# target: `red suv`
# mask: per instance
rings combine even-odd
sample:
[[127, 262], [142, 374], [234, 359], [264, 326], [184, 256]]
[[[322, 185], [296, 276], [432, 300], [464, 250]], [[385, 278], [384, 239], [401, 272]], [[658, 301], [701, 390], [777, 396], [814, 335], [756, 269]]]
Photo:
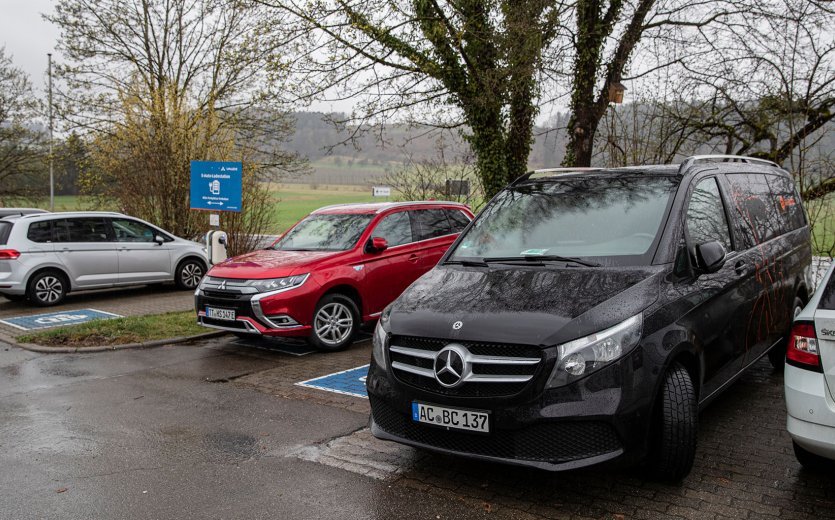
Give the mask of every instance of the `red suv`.
[[419, 277], [434, 267], [443, 254], [474, 216], [466, 205], [443, 202], [407, 202], [337, 205], [319, 209], [300, 221], [268, 248], [232, 258], [211, 268], [195, 293], [195, 302], [199, 323], [204, 326], [246, 334], [275, 336], [308, 337], [311, 344], [322, 350], [338, 350], [348, 345], [357, 329], [363, 324], [375, 321], [385, 307]]

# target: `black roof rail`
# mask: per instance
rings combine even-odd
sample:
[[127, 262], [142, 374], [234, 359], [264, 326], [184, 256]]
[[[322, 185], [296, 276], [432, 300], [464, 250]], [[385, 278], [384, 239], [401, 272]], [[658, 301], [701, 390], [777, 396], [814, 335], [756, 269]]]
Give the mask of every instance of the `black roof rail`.
[[686, 158], [681, 164], [679, 168], [679, 173], [681, 174], [698, 161], [712, 161], [729, 162], [752, 163], [761, 164], [777, 168], [781, 167], [776, 163], [769, 160], [748, 156], [730, 155], [717, 154], [713, 155], [696, 155]]
[[572, 173], [576, 173], [592, 171], [599, 171], [605, 168], [593, 167], [562, 167], [558, 168], [548, 168], [533, 170], [521, 175], [509, 185], [513, 186], [530, 179], [533, 175], [540, 174], [546, 174], [551, 173], [555, 174]]

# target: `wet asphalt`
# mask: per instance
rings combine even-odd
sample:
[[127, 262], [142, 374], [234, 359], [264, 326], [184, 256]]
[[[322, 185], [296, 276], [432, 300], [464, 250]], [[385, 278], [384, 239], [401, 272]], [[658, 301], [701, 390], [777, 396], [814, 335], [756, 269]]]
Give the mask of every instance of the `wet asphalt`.
[[329, 441], [367, 426], [367, 415], [315, 403], [279, 398], [228, 382], [244, 374], [273, 367], [278, 363], [273, 354], [230, 347], [226, 338], [195, 345], [77, 355], [41, 355], [0, 344], [0, 518], [382, 518], [459, 518], [473, 514], [455, 502], [387, 485], [383, 482], [335, 468], [286, 456], [302, 446]]

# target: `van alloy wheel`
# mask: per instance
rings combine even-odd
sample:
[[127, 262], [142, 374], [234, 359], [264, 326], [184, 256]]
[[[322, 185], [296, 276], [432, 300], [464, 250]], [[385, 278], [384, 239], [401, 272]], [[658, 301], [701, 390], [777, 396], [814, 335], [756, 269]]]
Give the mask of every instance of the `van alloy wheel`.
[[178, 287], [184, 290], [193, 290], [197, 288], [205, 273], [205, 269], [203, 265], [200, 261], [193, 259], [188, 259], [179, 264], [177, 271], [176, 283]]
[[52, 276], [44, 276], [37, 281], [35, 285], [35, 295], [39, 300], [49, 304], [53, 304], [60, 299], [63, 293], [63, 284], [59, 278]]
[[195, 263], [188, 263], [183, 268], [181, 274], [182, 280], [184, 285], [189, 288], [196, 288], [200, 281], [203, 275], [202, 267]]
[[32, 277], [28, 283], [26, 295], [33, 304], [43, 307], [57, 305], [63, 301], [68, 291], [69, 285], [65, 277], [54, 271], [46, 271]]
[[352, 335], [354, 328], [354, 319], [350, 310], [347, 306], [339, 302], [334, 302], [325, 305], [318, 310], [314, 319], [314, 332], [319, 340], [326, 345], [334, 347], [339, 345], [346, 341]]

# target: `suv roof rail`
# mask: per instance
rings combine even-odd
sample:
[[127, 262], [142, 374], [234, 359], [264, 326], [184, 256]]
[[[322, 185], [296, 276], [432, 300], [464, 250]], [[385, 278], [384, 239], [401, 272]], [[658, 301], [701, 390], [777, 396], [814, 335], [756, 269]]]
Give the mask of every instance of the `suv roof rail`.
[[561, 167], [557, 168], [546, 168], [533, 170], [521, 175], [511, 183], [511, 187], [525, 181], [538, 174], [561, 174], [576, 173], [592, 171], [598, 171], [603, 170], [603, 168], [597, 167]]
[[753, 163], [760, 164], [777, 168], [781, 168], [778, 164], [770, 160], [747, 156], [715, 154], [710, 155], [697, 155], [691, 156], [685, 159], [680, 166], [679, 171], [681, 174], [695, 163], [701, 161], [741, 162], [742, 163]]

